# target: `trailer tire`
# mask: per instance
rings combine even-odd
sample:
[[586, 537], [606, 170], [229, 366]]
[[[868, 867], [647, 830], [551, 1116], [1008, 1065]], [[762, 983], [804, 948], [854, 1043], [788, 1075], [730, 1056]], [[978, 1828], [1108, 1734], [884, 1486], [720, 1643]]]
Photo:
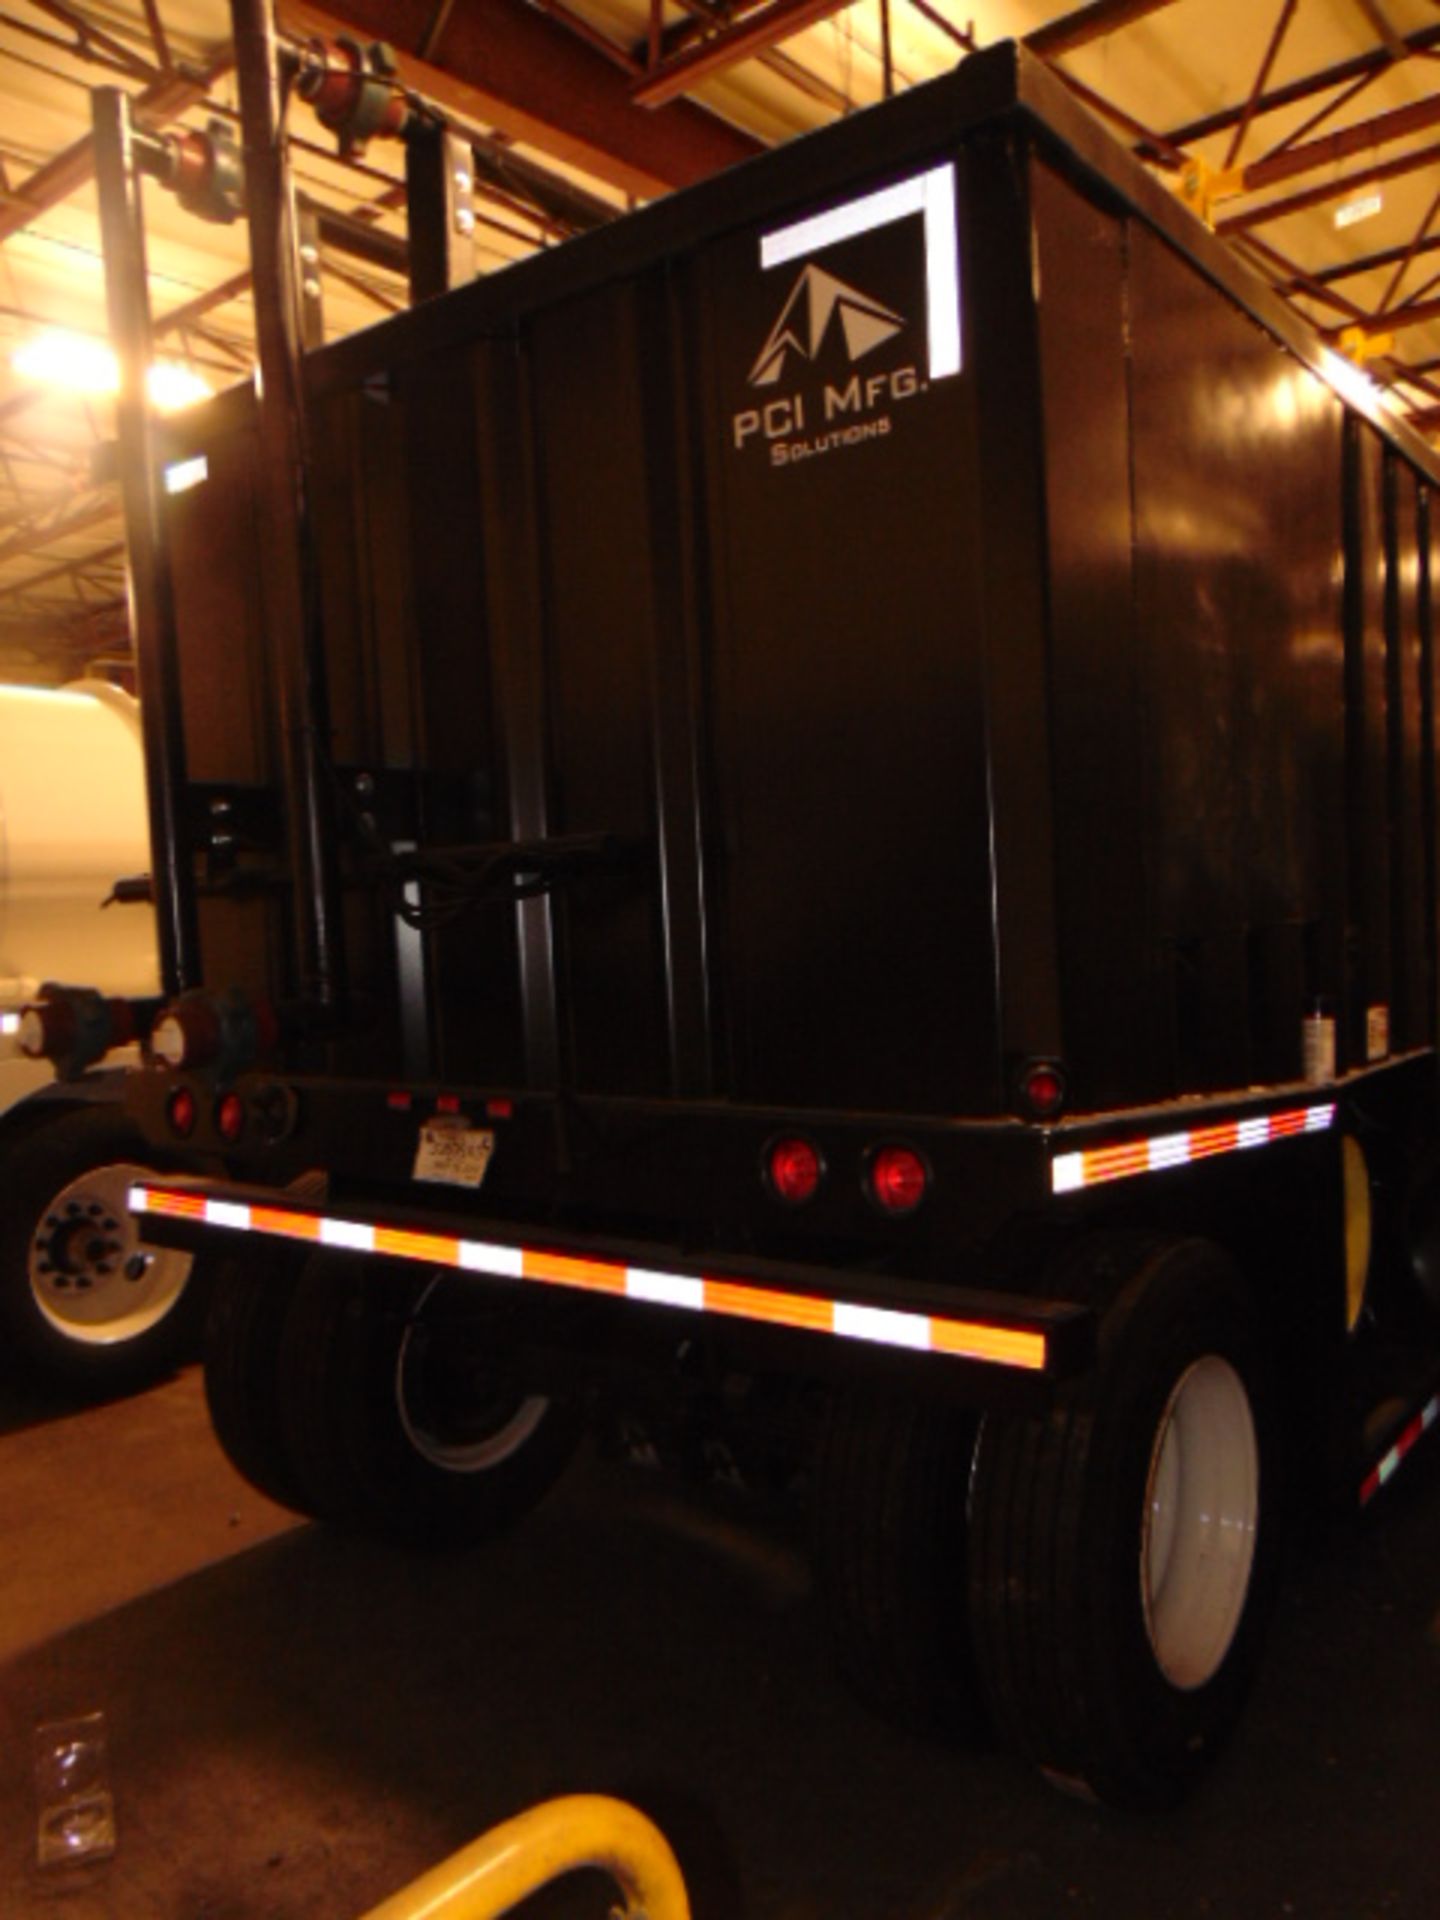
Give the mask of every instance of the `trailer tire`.
[[1177, 1804], [1222, 1745], [1238, 1719], [1255, 1673], [1277, 1582], [1279, 1555], [1276, 1434], [1255, 1319], [1245, 1287], [1219, 1248], [1193, 1240], [1143, 1243], [1101, 1324], [1099, 1364], [1085, 1378], [1062, 1391], [1048, 1415], [987, 1412], [979, 1429], [970, 1495], [971, 1612], [977, 1659], [997, 1726], [1059, 1786], [1118, 1807], [1151, 1808]]
[[279, 1373], [281, 1342], [292, 1299], [292, 1278], [273, 1260], [237, 1254], [223, 1259], [215, 1274], [204, 1342], [204, 1385], [212, 1426], [219, 1444], [233, 1466], [250, 1485], [278, 1504], [312, 1518], [314, 1513], [291, 1461], [281, 1418]]
[[198, 1337], [202, 1287], [192, 1255], [145, 1243], [125, 1203], [129, 1186], [154, 1174], [155, 1160], [142, 1138], [117, 1107], [108, 1103], [58, 1110], [6, 1145], [0, 1216], [0, 1343], [10, 1372], [26, 1384], [83, 1396], [128, 1392], [150, 1383], [192, 1355]]
[[812, 1503], [812, 1556], [822, 1607], [839, 1668], [857, 1693], [885, 1716], [915, 1730], [969, 1734], [982, 1719], [967, 1620], [966, 1495], [977, 1421], [970, 1410], [880, 1389], [837, 1390], [827, 1409], [816, 1455]]
[[508, 1375], [504, 1311], [476, 1298], [470, 1284], [443, 1269], [428, 1273], [322, 1252], [308, 1260], [286, 1325], [281, 1358], [283, 1417], [289, 1451], [313, 1511], [322, 1519], [418, 1545], [461, 1548], [493, 1535], [534, 1506], [559, 1478], [578, 1444], [582, 1424], [570, 1405], [526, 1390]]

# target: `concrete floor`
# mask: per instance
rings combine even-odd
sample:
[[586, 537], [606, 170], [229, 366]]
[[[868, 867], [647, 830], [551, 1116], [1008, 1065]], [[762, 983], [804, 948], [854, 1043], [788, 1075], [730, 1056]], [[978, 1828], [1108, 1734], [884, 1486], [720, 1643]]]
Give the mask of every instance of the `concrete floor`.
[[[661, 1820], [686, 1865], [698, 1920], [1180, 1920], [1300, 1915], [1342, 1920], [1440, 1915], [1440, 1445], [1427, 1443], [1372, 1523], [1314, 1548], [1290, 1581], [1262, 1685], [1238, 1748], [1185, 1811], [1160, 1821], [1123, 1820], [1059, 1798], [1006, 1756], [934, 1749], [875, 1722], [831, 1676], [802, 1565], [788, 1547], [621, 1471], [586, 1460], [514, 1536], [455, 1560], [412, 1556], [298, 1524], [248, 1491], [211, 1440], [193, 1371], [136, 1400], [66, 1415], [0, 1405], [0, 1918], [26, 1920], [349, 1920], [495, 1821], [558, 1792], [599, 1789], [629, 1797]], [[31, 1742], [37, 1720], [96, 1709], [107, 1714], [120, 1845], [112, 1861], [56, 1877], [35, 1869]], [[602, 1920], [606, 1884], [580, 1877], [530, 1903], [533, 1920]]]

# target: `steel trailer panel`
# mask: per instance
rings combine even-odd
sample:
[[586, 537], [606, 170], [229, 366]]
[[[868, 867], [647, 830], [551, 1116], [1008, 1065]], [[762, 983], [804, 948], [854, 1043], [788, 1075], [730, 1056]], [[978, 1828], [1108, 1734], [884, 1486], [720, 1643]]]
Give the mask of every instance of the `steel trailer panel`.
[[[1429, 581], [1418, 540], [1435, 476], [1409, 438], [1386, 432], [1326, 381], [1316, 347], [1021, 57], [999, 54], [848, 126], [345, 341], [308, 362], [316, 514], [335, 728], [329, 748], [352, 846], [348, 927], [368, 1025], [354, 1058], [458, 1083], [917, 1115], [1002, 1115], [1027, 1060], [1062, 1061], [1075, 1106], [1091, 1111], [1295, 1078], [1305, 1012], [1335, 1008], [1342, 1068], [1434, 1039]], [[212, 480], [171, 509], [196, 777], [263, 778], [282, 750], [252, 693], [217, 709], [201, 630], [207, 598], [242, 607], [258, 561], [252, 517], [228, 502], [247, 436], [243, 405], [225, 401], [183, 431], [213, 454]], [[633, 850], [613, 871], [397, 938], [381, 846], [469, 844], [597, 832]], [[284, 888], [260, 883], [203, 902], [207, 976], [221, 977], [241, 920], [267, 923], [252, 950], [283, 951]], [[249, 686], [264, 685], [255, 619], [233, 643]]]

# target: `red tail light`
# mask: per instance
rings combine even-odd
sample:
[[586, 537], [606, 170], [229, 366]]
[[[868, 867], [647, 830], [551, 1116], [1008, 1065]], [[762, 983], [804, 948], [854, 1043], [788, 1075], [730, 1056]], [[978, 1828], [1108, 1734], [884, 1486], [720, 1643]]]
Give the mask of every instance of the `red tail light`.
[[217, 1104], [215, 1115], [216, 1128], [222, 1139], [231, 1144], [238, 1142], [244, 1130], [245, 1120], [245, 1108], [243, 1099], [238, 1093], [232, 1092], [223, 1096]]
[[167, 1117], [172, 1131], [181, 1138], [187, 1138], [193, 1133], [197, 1118], [197, 1106], [193, 1094], [186, 1088], [181, 1087], [172, 1093], [167, 1104]]
[[929, 1169], [920, 1155], [909, 1147], [890, 1146], [876, 1150], [869, 1162], [867, 1180], [872, 1199], [887, 1213], [899, 1215], [913, 1212], [925, 1197], [929, 1184]]
[[1065, 1105], [1067, 1089], [1064, 1073], [1058, 1064], [1045, 1060], [1031, 1062], [1022, 1073], [1019, 1085], [1021, 1109], [1024, 1117], [1042, 1121], [1057, 1118]]
[[810, 1200], [818, 1190], [823, 1174], [823, 1163], [818, 1150], [811, 1142], [802, 1138], [787, 1138], [777, 1142], [769, 1149], [766, 1165], [770, 1185], [778, 1198], [790, 1205], [800, 1205]]

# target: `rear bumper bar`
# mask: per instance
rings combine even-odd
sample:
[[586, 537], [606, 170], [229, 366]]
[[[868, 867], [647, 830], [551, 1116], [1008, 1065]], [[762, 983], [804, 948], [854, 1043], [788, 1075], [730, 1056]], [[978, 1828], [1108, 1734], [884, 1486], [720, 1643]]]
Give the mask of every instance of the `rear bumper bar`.
[[687, 1314], [699, 1314], [917, 1354], [1053, 1381], [1083, 1370], [1094, 1356], [1094, 1321], [1089, 1309], [1077, 1303], [1023, 1299], [976, 1289], [939, 1287], [898, 1278], [735, 1257], [691, 1258], [666, 1250], [545, 1232], [542, 1240], [518, 1236], [513, 1225], [391, 1213], [382, 1219], [348, 1203], [342, 1213], [286, 1192], [167, 1177], [135, 1184], [129, 1201], [151, 1240], [192, 1245], [213, 1235], [252, 1236], [466, 1272], [481, 1281], [540, 1288], [557, 1288]]

